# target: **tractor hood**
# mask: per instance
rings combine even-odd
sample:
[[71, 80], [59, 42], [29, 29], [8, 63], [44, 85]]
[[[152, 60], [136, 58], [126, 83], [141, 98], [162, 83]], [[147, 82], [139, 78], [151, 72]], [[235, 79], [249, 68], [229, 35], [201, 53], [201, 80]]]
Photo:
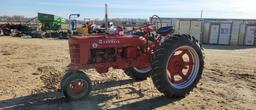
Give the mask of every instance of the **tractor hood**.
[[123, 36], [99, 35], [91, 35], [87, 36], [73, 36], [69, 38], [69, 42], [70, 44], [77, 43], [75, 44], [85, 45], [85, 44], [91, 48], [119, 48], [133, 46], [138, 45], [136, 46], [141, 46], [146, 44], [146, 39], [144, 37], [134, 36], [127, 35]]

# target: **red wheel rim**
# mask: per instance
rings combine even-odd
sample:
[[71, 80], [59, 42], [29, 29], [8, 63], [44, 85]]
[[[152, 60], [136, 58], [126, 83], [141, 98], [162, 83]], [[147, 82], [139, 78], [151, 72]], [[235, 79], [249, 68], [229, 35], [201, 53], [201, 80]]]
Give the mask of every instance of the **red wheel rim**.
[[167, 67], [168, 73], [167, 71], [169, 81], [174, 84], [177, 84], [182, 83], [188, 80], [189, 76], [190, 76], [194, 65], [193, 66], [194, 62], [193, 59], [192, 54], [188, 49], [184, 48], [180, 48], [173, 53], [169, 59]]
[[79, 80], [75, 80], [70, 83], [68, 87], [68, 91], [70, 91], [70, 93], [74, 95], [78, 95], [84, 93], [86, 91], [87, 85], [85, 81], [80, 79]]

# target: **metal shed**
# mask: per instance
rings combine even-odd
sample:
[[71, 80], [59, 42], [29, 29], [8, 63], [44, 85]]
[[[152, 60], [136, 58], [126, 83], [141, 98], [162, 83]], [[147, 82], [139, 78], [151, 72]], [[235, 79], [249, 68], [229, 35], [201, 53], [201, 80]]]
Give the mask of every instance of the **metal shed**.
[[175, 26], [176, 32], [176, 33], [181, 34], [189, 34], [195, 37], [202, 43], [206, 44], [227, 45], [256, 45], [256, 20], [252, 19], [210, 19], [190, 18], [164, 18], [165, 24]]
[[238, 45], [239, 43], [239, 38], [243, 37], [240, 35], [241, 31], [241, 29], [240, 28], [243, 23], [243, 21], [241, 20], [233, 20], [232, 27], [231, 37], [230, 41], [230, 45]]
[[256, 45], [256, 21], [251, 20], [247, 20], [246, 22], [245, 20], [245, 27], [244, 31], [245, 29], [244, 40], [244, 44], [247, 45]]
[[256, 45], [256, 19], [223, 19], [203, 18], [205, 19], [197, 18], [162, 18], [163, 26], [174, 26], [177, 34], [189, 34], [193, 36], [201, 42], [201, 43], [206, 44], [227, 45]]
[[204, 32], [203, 30], [204, 35], [204, 39], [208, 39], [203, 41], [205, 42], [204, 43], [214, 44], [229, 45], [230, 43], [231, 36], [232, 32], [232, 21], [230, 20], [223, 20], [219, 19], [221, 20], [210, 19], [206, 19], [202, 22], [207, 25], [204, 25]]
[[176, 24], [176, 28], [175, 28], [177, 33], [180, 34], [189, 34], [193, 36], [198, 40], [201, 42], [202, 30], [202, 21], [197, 19], [179, 19]]

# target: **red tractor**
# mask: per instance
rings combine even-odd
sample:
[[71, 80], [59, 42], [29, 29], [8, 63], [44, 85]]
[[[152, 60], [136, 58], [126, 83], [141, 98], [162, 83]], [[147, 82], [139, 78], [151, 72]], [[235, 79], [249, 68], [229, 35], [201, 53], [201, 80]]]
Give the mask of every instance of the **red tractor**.
[[185, 34], [182, 35], [174, 34], [174, 30], [172, 26], [166, 27], [161, 27], [161, 19], [155, 15], [151, 18], [151, 22], [141, 27], [141, 31], [131, 35], [120, 34], [121, 29], [117, 29], [116, 33], [93, 34], [86, 36], [73, 36], [69, 38], [69, 45], [71, 62], [68, 70], [63, 77], [61, 83], [61, 87], [66, 97], [72, 100], [77, 100], [86, 97], [90, 93], [92, 86], [91, 81], [87, 75], [82, 70], [91, 68], [95, 68], [98, 73], [106, 73], [110, 67], [117, 69], [123, 69], [127, 75], [136, 80], [144, 80], [148, 77], [151, 77], [155, 86], [160, 92], [169, 97], [182, 97], [189, 93], [196, 85], [201, 77], [204, 65], [204, 60], [203, 49], [197, 40], [192, 36]]

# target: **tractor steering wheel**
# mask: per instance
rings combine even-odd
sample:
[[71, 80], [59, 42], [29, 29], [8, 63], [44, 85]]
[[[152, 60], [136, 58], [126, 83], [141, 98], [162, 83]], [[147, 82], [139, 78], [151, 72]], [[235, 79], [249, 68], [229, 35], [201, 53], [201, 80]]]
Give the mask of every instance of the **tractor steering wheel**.
[[162, 23], [161, 18], [157, 15], [153, 15], [150, 20], [150, 24], [154, 26], [156, 30], [157, 30], [162, 27]]
[[156, 15], [153, 15], [150, 19], [150, 23], [146, 23], [142, 26], [139, 28], [142, 32], [146, 33], [150, 33], [156, 31], [160, 28], [162, 27], [162, 22], [160, 17]]

